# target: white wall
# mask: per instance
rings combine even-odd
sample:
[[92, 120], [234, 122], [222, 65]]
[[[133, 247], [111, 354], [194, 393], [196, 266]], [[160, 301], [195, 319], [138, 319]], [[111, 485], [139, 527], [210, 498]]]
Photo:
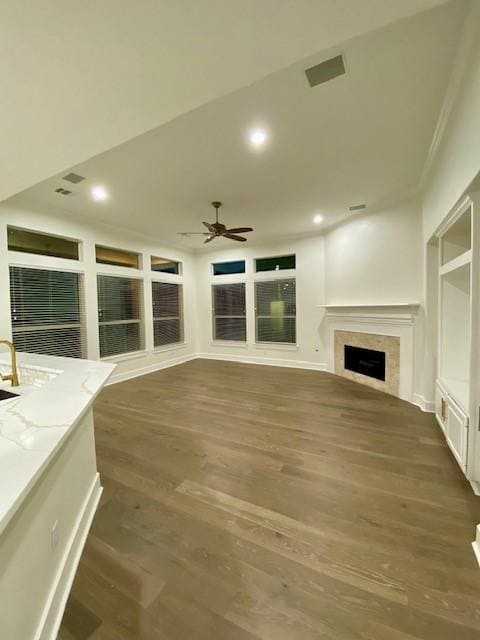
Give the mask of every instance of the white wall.
[[[324, 239], [320, 234], [311, 238], [301, 239], [267, 245], [240, 246], [232, 244], [229, 248], [198, 255], [196, 261], [197, 287], [198, 349], [200, 355], [204, 357], [225, 358], [242, 361], [259, 362], [323, 369], [325, 365], [325, 357], [321, 325], [323, 310], [318, 306], [324, 303], [324, 279], [325, 275], [324, 258]], [[297, 292], [297, 345], [255, 345], [254, 282], [256, 278], [267, 279], [277, 277], [295, 277]], [[224, 282], [246, 282], [247, 334], [247, 344], [235, 346], [226, 342], [214, 342], [212, 338], [211, 284]], [[283, 255], [296, 253], [296, 269], [257, 274], [254, 273], [254, 258]], [[235, 276], [212, 276], [211, 263], [238, 259], [246, 259], [246, 273]]]
[[[144, 279], [145, 310], [151, 309], [150, 282], [151, 277], [183, 282], [185, 307], [185, 345], [165, 350], [154, 350], [151, 314], [145, 313], [145, 350], [135, 354], [126, 354], [112, 359], [118, 363], [113, 381], [144, 373], [199, 355], [206, 357], [324, 369], [328, 358], [325, 350], [324, 303], [383, 304], [421, 301], [423, 267], [420, 212], [416, 200], [408, 200], [388, 210], [352, 217], [349, 221], [325, 234], [262, 245], [228, 245], [224, 248], [195, 255], [153, 243], [142, 236], [66, 218], [65, 214], [48, 214], [29, 204], [10, 201], [0, 205], [0, 240], [6, 247], [6, 228], [9, 224], [79, 239], [83, 245], [83, 260], [76, 262], [13, 252], [3, 252], [0, 256], [0, 278], [8, 278], [8, 264], [32, 264], [80, 270], [84, 273], [86, 296], [88, 355], [95, 360], [99, 357], [96, 288], [96, 273], [101, 272], [133, 276], [135, 270], [96, 264], [94, 254], [95, 242], [142, 253], [145, 268], [135, 274]], [[297, 263], [295, 271], [280, 271], [272, 277], [295, 276], [297, 287], [297, 345], [259, 345], [255, 343], [254, 282], [256, 278], [270, 278], [271, 274], [254, 274], [254, 258], [296, 253]], [[243, 345], [212, 341], [211, 286], [214, 282], [242, 281], [246, 283], [247, 311], [247, 343]], [[151, 273], [149, 269], [150, 253], [183, 261], [183, 277]], [[212, 276], [211, 262], [246, 259], [246, 274], [235, 276]], [[11, 332], [8, 287], [0, 287], [0, 335], [9, 336]], [[423, 380], [417, 380], [423, 369], [424, 350], [421, 317], [418, 330], [415, 392], [423, 394]]]
[[471, 0], [461, 41], [442, 120], [439, 125], [439, 135], [436, 141], [436, 152], [426, 178], [423, 193], [424, 239], [427, 241], [449, 211], [461, 196], [480, 169], [479, 141], [480, 133], [480, 1]]
[[[8, 264], [24, 266], [33, 265], [82, 272], [84, 277], [88, 355], [89, 359], [99, 359], [99, 351], [96, 278], [97, 273], [113, 274], [142, 278], [144, 283], [145, 349], [140, 352], [116, 356], [107, 360], [118, 363], [117, 369], [112, 377], [112, 381], [152, 371], [170, 363], [187, 359], [196, 352], [194, 259], [193, 254], [163, 246], [160, 241], [150, 240], [140, 235], [120, 231], [113, 228], [76, 220], [64, 212], [47, 213], [36, 205], [7, 201], [0, 205], [0, 283], [0, 337], [11, 337]], [[151, 279], [183, 283], [184, 295], [185, 338], [184, 344], [157, 349], [153, 346], [153, 323], [151, 311]], [[81, 242], [81, 260], [75, 261], [3, 250], [7, 245], [7, 224], [76, 239]], [[138, 252], [142, 257], [142, 270], [95, 264], [95, 243]], [[183, 275], [150, 272], [150, 255], [169, 258], [183, 262]]]
[[[480, 12], [480, 1], [470, 0], [470, 5], [459, 47], [450, 84], [432, 148], [432, 156], [425, 175], [422, 193], [423, 235], [424, 243], [429, 241], [442, 221], [467, 189], [480, 170], [480, 158], [478, 147], [480, 136]], [[423, 380], [425, 397], [434, 399], [434, 381], [437, 374], [437, 335], [438, 259], [436, 247], [426, 244], [426, 257], [424, 262], [426, 311]]]
[[325, 237], [326, 299], [328, 304], [381, 304], [407, 302], [422, 302], [422, 224], [420, 208], [417, 200], [411, 199], [387, 210], [353, 217], [347, 222], [328, 232]]

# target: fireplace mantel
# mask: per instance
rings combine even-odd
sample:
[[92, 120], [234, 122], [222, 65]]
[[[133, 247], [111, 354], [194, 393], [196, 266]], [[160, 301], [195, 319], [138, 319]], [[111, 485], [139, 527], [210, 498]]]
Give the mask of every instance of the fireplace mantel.
[[420, 303], [401, 303], [371, 304], [367, 303], [365, 304], [332, 304], [318, 305], [318, 307], [326, 310], [325, 317], [327, 319], [341, 318], [354, 320], [360, 323], [364, 322], [385, 324], [413, 324], [418, 314]]

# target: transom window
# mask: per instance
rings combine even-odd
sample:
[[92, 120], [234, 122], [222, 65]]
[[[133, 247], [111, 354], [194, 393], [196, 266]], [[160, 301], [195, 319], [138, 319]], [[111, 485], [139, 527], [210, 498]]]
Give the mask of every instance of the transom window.
[[255, 259], [255, 272], [272, 271], [276, 271], [288, 269], [296, 269], [296, 257], [294, 253], [290, 255], [272, 257], [260, 258]]
[[175, 274], [181, 274], [181, 264], [180, 262], [161, 257], [151, 256], [151, 270], [155, 272], [161, 272]]
[[212, 263], [213, 275], [216, 276], [221, 275], [225, 275], [240, 274], [245, 273], [245, 260], [239, 260], [237, 261], [232, 261], [216, 263]]
[[95, 246], [96, 258], [96, 262], [100, 264], [107, 264], [117, 266], [139, 269], [140, 267], [140, 255], [134, 252], [98, 245]]
[[8, 249], [12, 251], [69, 259], [79, 260], [79, 242], [77, 241], [65, 238], [13, 227], [7, 227]]

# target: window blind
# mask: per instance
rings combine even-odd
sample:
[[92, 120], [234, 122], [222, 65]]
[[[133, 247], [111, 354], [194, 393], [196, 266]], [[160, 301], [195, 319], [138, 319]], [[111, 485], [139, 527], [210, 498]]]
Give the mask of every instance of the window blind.
[[246, 341], [246, 317], [245, 294], [245, 283], [231, 283], [231, 284], [212, 285], [213, 323], [213, 340], [239, 341]]
[[256, 281], [255, 286], [256, 337], [256, 342], [287, 343], [296, 344], [296, 283], [295, 278], [290, 279], [277, 279], [269, 281]]
[[182, 285], [174, 283], [169, 283], [152, 281], [153, 331], [154, 329], [154, 346], [160, 346], [183, 342], [184, 337], [183, 324], [183, 296]]
[[98, 315], [100, 351], [100, 357], [106, 357], [141, 350], [144, 344], [143, 329], [142, 281], [138, 279], [103, 275], [97, 275]]
[[13, 343], [19, 351], [48, 355], [81, 358], [86, 356], [85, 316], [83, 296], [83, 282], [81, 274], [62, 271], [10, 266], [10, 294]]

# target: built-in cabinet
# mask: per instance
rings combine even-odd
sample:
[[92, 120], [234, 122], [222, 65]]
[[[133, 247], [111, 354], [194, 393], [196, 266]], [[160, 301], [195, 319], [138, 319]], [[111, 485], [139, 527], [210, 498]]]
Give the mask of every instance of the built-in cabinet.
[[480, 487], [480, 451], [476, 436], [476, 420], [479, 397], [477, 387], [478, 306], [480, 297], [478, 282], [478, 256], [480, 249], [479, 225], [480, 201], [476, 195], [470, 195], [462, 200], [460, 204], [448, 215], [438, 231], [439, 248], [438, 361], [436, 388], [436, 416], [454, 456], [467, 477]]

